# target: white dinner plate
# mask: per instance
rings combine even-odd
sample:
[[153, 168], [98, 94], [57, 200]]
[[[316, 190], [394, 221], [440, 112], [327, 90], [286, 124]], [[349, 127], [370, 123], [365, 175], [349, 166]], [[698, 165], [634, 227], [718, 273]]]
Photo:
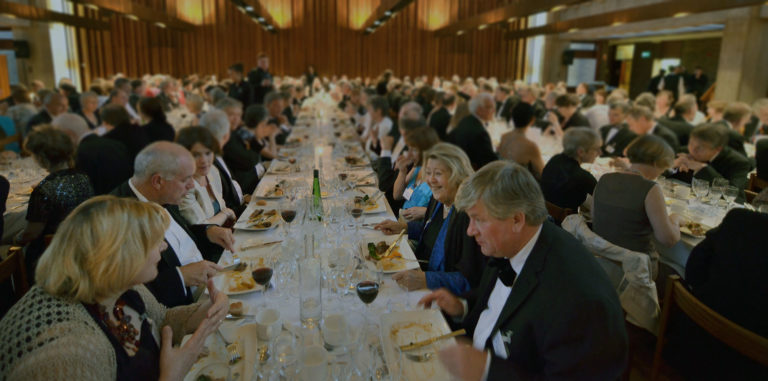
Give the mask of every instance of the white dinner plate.
[[[383, 273], [394, 273], [405, 270], [413, 269], [417, 269], [420, 267], [414, 253], [410, 248], [407, 235], [404, 235], [401, 239], [399, 246], [397, 249], [401, 254], [401, 258], [397, 258], [385, 259]], [[362, 240], [360, 249], [365, 259], [372, 263], [377, 263], [378, 261], [369, 258], [368, 242], [376, 244], [382, 241], [389, 245], [393, 242], [396, 237], [392, 236], [381, 238], [366, 238]]]

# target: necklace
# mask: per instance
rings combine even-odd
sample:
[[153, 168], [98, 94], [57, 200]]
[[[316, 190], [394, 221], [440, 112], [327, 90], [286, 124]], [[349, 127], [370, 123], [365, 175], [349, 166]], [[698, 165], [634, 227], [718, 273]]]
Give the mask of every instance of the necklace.
[[101, 321], [107, 326], [113, 335], [127, 351], [137, 353], [140, 343], [139, 330], [130, 323], [133, 318], [129, 315], [125, 314], [124, 307], [126, 303], [123, 299], [119, 299], [113, 308], [112, 313], [117, 322], [113, 322], [104, 306], [99, 304], [88, 305], [98, 316]]

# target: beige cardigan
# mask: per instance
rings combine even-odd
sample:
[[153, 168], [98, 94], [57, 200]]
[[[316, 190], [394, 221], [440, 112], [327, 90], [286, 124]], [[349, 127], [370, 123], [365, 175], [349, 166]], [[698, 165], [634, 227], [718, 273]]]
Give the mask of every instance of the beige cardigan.
[[[197, 181], [193, 180], [194, 186], [183, 198], [179, 208], [181, 213], [189, 224], [203, 224], [208, 222], [215, 214], [213, 203], [206, 188], [199, 184]], [[212, 188], [214, 195], [222, 210], [226, 208], [226, 205], [221, 194], [220, 176], [218, 171], [213, 165], [207, 176], [207, 178]], [[215, 179], [219, 182], [215, 185], [213, 179]]]
[[[50, 295], [35, 285], [21, 300], [12, 307], [0, 323], [0, 380], [18, 381], [39, 380], [59, 380], [100, 381], [116, 379], [116, 356], [112, 344], [81, 303], [67, 301]], [[157, 331], [167, 324], [174, 330], [174, 342], [179, 342], [186, 333], [193, 332], [199, 322], [190, 320], [201, 303], [168, 309], [158, 302], [144, 285], [133, 287], [140, 295], [146, 306], [146, 312]]]

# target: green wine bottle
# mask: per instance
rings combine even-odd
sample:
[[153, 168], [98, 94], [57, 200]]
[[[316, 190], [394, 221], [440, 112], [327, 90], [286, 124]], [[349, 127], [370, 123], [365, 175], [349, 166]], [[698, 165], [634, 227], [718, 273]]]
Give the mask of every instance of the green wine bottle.
[[313, 187], [312, 191], [313, 195], [313, 211], [318, 220], [322, 222], [322, 217], [323, 213], [321, 201], [321, 194], [319, 176], [319, 170], [314, 168], [313, 175]]

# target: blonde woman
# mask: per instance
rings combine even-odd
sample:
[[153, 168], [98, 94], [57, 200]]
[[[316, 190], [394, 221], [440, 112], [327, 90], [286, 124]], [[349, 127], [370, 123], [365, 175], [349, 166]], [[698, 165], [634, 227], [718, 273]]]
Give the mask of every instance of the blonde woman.
[[418, 258], [430, 262], [421, 269], [403, 271], [393, 275], [393, 279], [402, 287], [411, 290], [427, 288], [436, 289], [444, 287], [456, 294], [461, 294], [476, 286], [479, 281], [485, 259], [474, 239], [466, 235], [470, 218], [462, 211], [458, 211], [453, 205], [460, 184], [468, 177], [474, 173], [468, 157], [461, 148], [449, 143], [440, 143], [433, 146], [424, 156], [425, 163], [423, 169], [425, 180], [432, 191], [432, 198], [427, 207], [424, 220], [411, 222], [407, 224], [389, 220], [378, 224], [375, 228], [387, 234], [396, 234], [408, 228], [409, 238], [418, 241], [415, 253]]
[[[0, 378], [8, 380], [31, 380], [64, 379], [94, 381], [124, 379], [157, 380], [182, 380], [203, 348], [206, 337], [216, 329], [227, 312], [228, 298], [209, 283], [210, 300], [187, 306], [168, 309], [159, 303], [143, 284], [155, 278], [160, 254], [166, 245], [163, 236], [170, 222], [168, 215], [160, 206], [131, 199], [119, 199], [112, 196], [98, 196], [80, 205], [64, 220], [50, 245], [41, 258], [36, 271], [38, 282], [8, 313], [0, 323]], [[186, 333], [194, 333], [182, 347], [173, 347]]]

